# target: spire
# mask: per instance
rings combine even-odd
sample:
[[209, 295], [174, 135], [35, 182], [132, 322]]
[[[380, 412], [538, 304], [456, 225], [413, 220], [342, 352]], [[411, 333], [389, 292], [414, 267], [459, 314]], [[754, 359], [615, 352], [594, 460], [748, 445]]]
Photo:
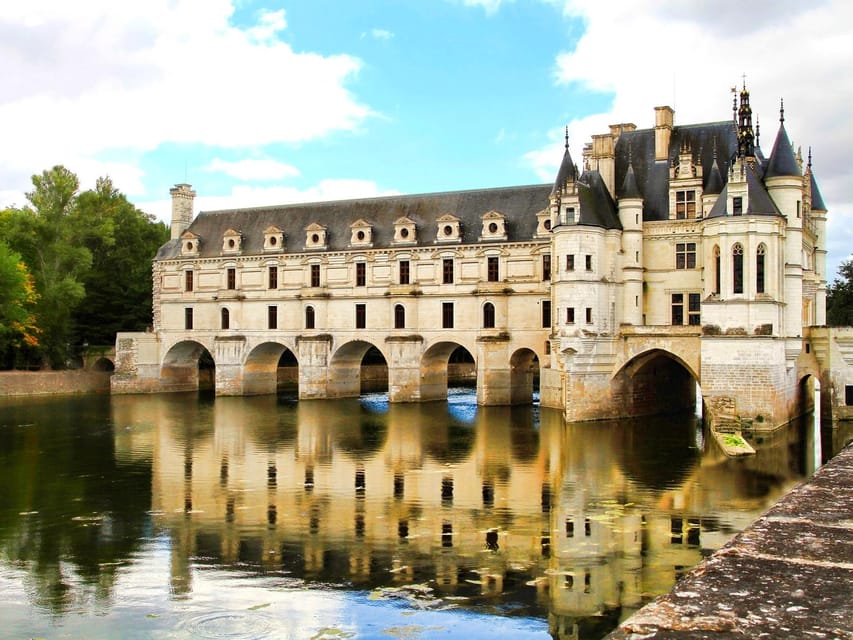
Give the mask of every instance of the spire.
[[622, 194], [621, 195], [622, 198], [642, 198], [642, 195], [639, 189], [633, 167], [632, 156], [632, 146], [629, 140], [628, 151], [628, 168], [621, 189]]
[[810, 208], [814, 211], [827, 211], [826, 207], [816, 181], [812, 168], [812, 151], [810, 146], [809, 148], [808, 155], [807, 172], [810, 182], [811, 203]]
[[764, 179], [781, 176], [801, 176], [802, 172], [794, 152], [789, 138], [784, 125], [784, 104], [781, 102], [780, 113], [780, 126], [768, 163]]
[[577, 175], [577, 170], [570, 154], [568, 139], [568, 128], [566, 126], [564, 155], [551, 193], [552, 196], [563, 193], [568, 185], [575, 182]]
[[752, 112], [749, 100], [749, 92], [746, 87], [744, 75], [744, 81], [743, 88], [740, 93], [740, 106], [737, 113], [738, 117], [738, 128], [737, 132], [738, 146], [738, 155], [743, 158], [755, 157], [754, 142], [755, 136], [752, 126]]

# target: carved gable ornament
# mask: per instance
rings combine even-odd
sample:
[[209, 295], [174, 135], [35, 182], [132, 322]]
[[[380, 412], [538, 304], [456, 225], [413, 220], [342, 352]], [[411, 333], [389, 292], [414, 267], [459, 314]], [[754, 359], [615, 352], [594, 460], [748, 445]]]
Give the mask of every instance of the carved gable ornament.
[[284, 233], [280, 228], [274, 225], [271, 225], [264, 230], [264, 245], [263, 250], [266, 252], [280, 252], [284, 250]]
[[306, 236], [305, 249], [325, 249], [327, 242], [327, 228], [324, 226], [314, 222], [305, 227]]
[[457, 243], [461, 242], [461, 223], [459, 218], [451, 214], [446, 214], [437, 219], [437, 224], [436, 243]]
[[199, 254], [201, 239], [198, 235], [190, 231], [186, 231], [180, 236], [181, 242], [181, 255], [189, 257], [192, 256], [198, 256]]
[[490, 210], [482, 216], [482, 227], [480, 241], [491, 240], [507, 240], [504, 214], [494, 210]]
[[414, 244], [417, 240], [417, 226], [415, 222], [406, 216], [403, 216], [394, 221], [394, 235], [393, 242], [396, 244]]
[[238, 231], [230, 228], [224, 232], [223, 237], [222, 252], [226, 254], [233, 254], [241, 252], [242, 238], [242, 234]]
[[372, 234], [373, 227], [371, 223], [363, 219], [360, 219], [350, 225], [351, 231], [351, 236], [350, 245], [356, 247], [369, 247], [373, 245]]

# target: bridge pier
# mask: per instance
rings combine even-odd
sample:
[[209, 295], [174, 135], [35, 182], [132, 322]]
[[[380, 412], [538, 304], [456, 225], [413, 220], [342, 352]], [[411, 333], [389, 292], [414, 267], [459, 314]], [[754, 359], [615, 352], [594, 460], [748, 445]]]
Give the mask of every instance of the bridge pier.
[[481, 405], [511, 405], [513, 400], [512, 385], [512, 375], [509, 366], [509, 338], [507, 334], [492, 336], [480, 336], [477, 343], [477, 402]]
[[417, 334], [410, 336], [389, 336], [386, 341], [388, 356], [388, 385], [389, 403], [415, 402], [424, 399], [421, 378], [421, 358], [423, 343], [423, 338]]
[[297, 340], [297, 357], [299, 364], [299, 399], [315, 399], [328, 397], [328, 377], [331, 345], [332, 339], [330, 335], [325, 334], [314, 336], [300, 336]]

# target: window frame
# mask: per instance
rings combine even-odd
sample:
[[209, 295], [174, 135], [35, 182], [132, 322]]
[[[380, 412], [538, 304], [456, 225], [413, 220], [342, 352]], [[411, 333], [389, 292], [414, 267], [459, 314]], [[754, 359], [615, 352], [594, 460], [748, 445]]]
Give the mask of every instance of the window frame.
[[367, 329], [366, 316], [366, 303], [356, 303], [355, 308], [355, 329]]
[[483, 328], [488, 329], [495, 328], [495, 308], [493, 303], [486, 301], [483, 306]]
[[695, 269], [697, 264], [697, 257], [696, 242], [681, 242], [675, 244], [675, 269], [682, 270]]
[[278, 288], [278, 266], [274, 265], [268, 266], [268, 289], [273, 290]]
[[320, 287], [321, 278], [320, 277], [320, 264], [310, 264], [310, 287], [315, 288]]
[[454, 329], [454, 302], [442, 302], [442, 329]]
[[454, 280], [454, 260], [451, 258], [444, 258], [442, 262], [442, 284], [453, 284]]
[[487, 256], [487, 282], [500, 282], [500, 265], [498, 256]]
[[278, 305], [267, 305], [267, 328], [271, 330], [278, 330]]

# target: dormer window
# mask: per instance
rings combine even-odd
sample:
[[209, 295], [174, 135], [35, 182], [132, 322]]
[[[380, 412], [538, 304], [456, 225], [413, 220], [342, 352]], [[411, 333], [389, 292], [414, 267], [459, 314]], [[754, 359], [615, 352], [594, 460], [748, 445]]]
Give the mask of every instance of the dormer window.
[[305, 249], [325, 249], [327, 241], [327, 228], [317, 223], [313, 223], [305, 227], [306, 236]]
[[394, 222], [394, 235], [393, 242], [396, 244], [415, 244], [417, 241], [417, 228], [415, 222], [406, 216], [399, 218]]
[[552, 226], [551, 213], [550, 209], [544, 209], [537, 214], [537, 226], [536, 235], [540, 237], [545, 237], [550, 233]]
[[350, 243], [352, 246], [363, 247], [368, 247], [372, 246], [372, 225], [364, 219], [360, 219], [350, 225], [351, 231], [351, 238]]
[[499, 212], [495, 211], [490, 211], [482, 216], [482, 228], [480, 240], [507, 240], [505, 224], [505, 216]]
[[181, 236], [181, 256], [197, 256], [199, 253], [201, 238], [190, 231], [186, 231]]
[[696, 217], [696, 190], [682, 190], [680, 191], [676, 191], [676, 219], [691, 219]]
[[743, 214], [743, 198], [739, 196], [732, 197], [732, 215], [739, 216]]
[[241, 251], [242, 239], [242, 235], [240, 232], [233, 229], [228, 229], [223, 235], [223, 242], [222, 249], [223, 253], [238, 253]]
[[264, 231], [264, 252], [279, 252], [284, 250], [284, 234], [281, 229], [274, 225], [267, 227]]
[[461, 228], [460, 219], [451, 214], [447, 214], [440, 217], [437, 221], [437, 229], [436, 242], [441, 243], [455, 242], [456, 243], [461, 242]]

